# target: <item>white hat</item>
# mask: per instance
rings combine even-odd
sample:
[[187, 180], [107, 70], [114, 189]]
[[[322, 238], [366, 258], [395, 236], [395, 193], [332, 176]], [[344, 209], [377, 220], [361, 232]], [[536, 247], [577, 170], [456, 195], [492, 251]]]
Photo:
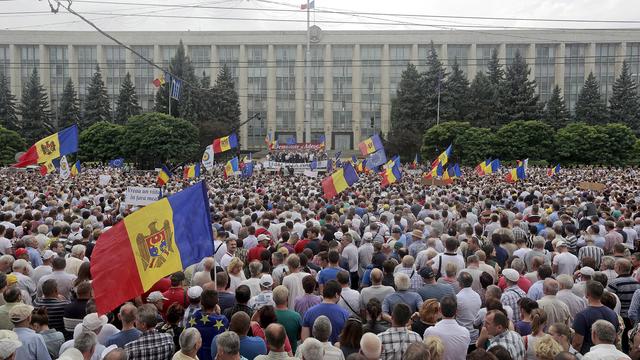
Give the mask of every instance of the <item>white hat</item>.
[[44, 254], [42, 256], [43, 260], [47, 260], [57, 256], [57, 254], [51, 250], [45, 250]]
[[517, 282], [519, 279], [519, 275], [518, 271], [509, 268], [502, 271], [503, 276], [508, 280], [512, 282]]
[[159, 291], [153, 291], [148, 295], [147, 300], [148, 303], [154, 303], [161, 300], [168, 300], [167, 298], [163, 296], [163, 294]]
[[188, 297], [192, 299], [196, 299], [200, 297], [203, 291], [202, 287], [198, 286], [192, 286], [188, 289], [187, 293]]
[[82, 325], [85, 329], [90, 330], [95, 332], [97, 329], [107, 324], [108, 320], [108, 319], [106, 315], [97, 316], [99, 315], [96, 313], [90, 313], [85, 316], [82, 322]]
[[101, 352], [100, 357], [101, 360], [105, 358], [110, 352], [118, 348], [118, 346], [114, 344], [111, 345], [107, 347]]
[[344, 234], [340, 231], [334, 233], [334, 238], [337, 240], [341, 240], [343, 238]]
[[369, 241], [373, 239], [373, 236], [371, 232], [365, 232], [362, 237], [363, 240], [365, 241]]
[[83, 360], [84, 358], [83, 354], [77, 349], [73, 347], [71, 347], [66, 350], [62, 353], [58, 359], [59, 360]]
[[18, 338], [17, 334], [15, 332], [8, 330], [0, 330], [0, 358], [4, 359], [10, 357], [18, 348], [22, 346], [22, 342]]
[[268, 274], [264, 274], [260, 279], [260, 285], [264, 287], [269, 287], [273, 285], [273, 278]]
[[579, 270], [581, 275], [589, 276], [593, 276], [595, 272], [593, 268], [586, 266], [584, 267], [583, 267]]
[[569, 245], [564, 241], [560, 240], [555, 244], [556, 248], [558, 248], [562, 246], [566, 247]]
[[257, 238], [258, 243], [259, 241], [268, 240], [270, 239], [268, 235], [264, 234], [260, 234]]

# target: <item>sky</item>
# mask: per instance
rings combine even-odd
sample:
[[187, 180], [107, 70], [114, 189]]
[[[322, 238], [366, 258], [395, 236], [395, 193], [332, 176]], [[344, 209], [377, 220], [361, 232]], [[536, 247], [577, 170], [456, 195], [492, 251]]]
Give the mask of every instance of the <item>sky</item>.
[[[640, 13], [640, 1], [622, 0], [402, 0], [391, 1], [370, 0], [315, 0], [316, 11], [311, 12], [311, 21], [324, 30], [444, 30], [463, 29], [469, 31], [490, 28], [508, 30], [514, 29], [565, 28], [640, 28], [640, 21], [636, 15]], [[267, 30], [306, 30], [306, 11], [300, 11], [300, 5], [307, 0], [81, 0], [74, 0], [71, 7], [106, 31], [244, 31]], [[0, 0], [0, 29], [11, 30], [55, 30], [92, 31], [91, 27], [61, 7], [55, 15], [46, 0]], [[482, 19], [461, 17], [486, 17], [507, 19]], [[544, 22], [535, 19], [551, 19], [562, 21]], [[584, 22], [567, 20], [589, 20]]]

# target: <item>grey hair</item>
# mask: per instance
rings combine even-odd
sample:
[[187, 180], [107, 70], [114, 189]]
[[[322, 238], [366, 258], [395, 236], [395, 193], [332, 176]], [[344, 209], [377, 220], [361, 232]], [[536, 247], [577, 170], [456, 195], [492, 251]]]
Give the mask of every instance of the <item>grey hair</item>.
[[324, 348], [322, 343], [318, 340], [310, 337], [305, 340], [301, 346], [301, 354], [303, 360], [324, 360]]
[[74, 347], [82, 353], [86, 353], [91, 351], [95, 347], [97, 343], [97, 335], [92, 331], [82, 331], [74, 340]]
[[410, 286], [410, 280], [408, 275], [404, 273], [396, 273], [394, 276], [394, 283], [398, 291], [408, 290]]
[[602, 264], [605, 270], [613, 270], [615, 266], [615, 262], [616, 262], [615, 258], [611, 256], [604, 256], [602, 259]]
[[194, 350], [198, 341], [201, 337], [200, 332], [195, 328], [187, 328], [182, 331], [179, 338], [179, 342], [181, 349], [185, 352], [189, 352]]
[[126, 351], [122, 348], [116, 348], [107, 353], [103, 360], [128, 360], [128, 355]]
[[12, 267], [13, 271], [17, 271], [27, 269], [29, 269], [29, 262], [23, 259], [18, 259], [13, 262]]
[[559, 289], [559, 285], [557, 281], [556, 280], [551, 278], [548, 278], [544, 280], [543, 285], [543, 293], [546, 295], [556, 295]]
[[157, 309], [154, 305], [150, 304], [143, 304], [138, 309], [137, 318], [138, 322], [144, 323], [147, 327], [154, 327], [157, 323]]
[[230, 355], [234, 355], [239, 354], [240, 346], [240, 341], [239, 337], [235, 332], [231, 331], [226, 331], [216, 337], [216, 342], [217, 348], [222, 350], [224, 354]]
[[596, 334], [599, 340], [607, 344], [613, 344], [616, 338], [616, 331], [613, 325], [609, 322], [601, 319], [594, 322], [591, 328], [592, 333]]
[[556, 279], [559, 285], [560, 285], [560, 289], [569, 289], [569, 290], [573, 288], [574, 284], [572, 276], [565, 274], [561, 274], [563, 275], [559, 275]]
[[525, 264], [524, 261], [520, 258], [516, 258], [512, 260], [511, 264], [511, 268], [515, 270], [521, 275], [525, 268]]
[[543, 237], [539, 236], [535, 236], [533, 242], [533, 243], [534, 248], [543, 248], [545, 243], [545, 239]]
[[86, 252], [86, 248], [84, 245], [78, 244], [73, 246], [71, 251], [72, 255], [80, 255]]
[[322, 315], [322, 316], [317, 317], [313, 324], [313, 329], [312, 333], [315, 338], [322, 342], [328, 341], [332, 331], [332, 324], [327, 316]]
[[261, 262], [257, 261], [254, 261], [249, 264], [249, 268], [251, 276], [257, 276], [261, 272], [263, 267]]

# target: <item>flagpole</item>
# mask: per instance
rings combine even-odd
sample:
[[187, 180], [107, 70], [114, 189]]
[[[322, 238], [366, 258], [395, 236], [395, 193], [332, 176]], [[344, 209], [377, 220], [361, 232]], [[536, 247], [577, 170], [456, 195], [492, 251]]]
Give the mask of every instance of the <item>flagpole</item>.
[[438, 81], [438, 88], [437, 107], [437, 123], [435, 124], [439, 125], [440, 111], [440, 102], [441, 84], [440, 76], [439, 74]]
[[169, 86], [168, 97], [168, 115], [171, 116], [171, 94], [173, 86], [173, 83], [172, 80]]
[[310, 0], [307, 0], [307, 34], [306, 45], [305, 68], [306, 83], [305, 96], [305, 142], [310, 143], [311, 141], [311, 105], [310, 96], [311, 88], [309, 60], [311, 55], [310, 46]]

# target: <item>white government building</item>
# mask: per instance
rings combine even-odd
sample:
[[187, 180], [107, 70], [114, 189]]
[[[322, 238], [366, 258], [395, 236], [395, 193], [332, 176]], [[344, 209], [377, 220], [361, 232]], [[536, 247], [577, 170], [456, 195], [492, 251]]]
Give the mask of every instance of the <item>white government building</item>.
[[[471, 80], [478, 71], [485, 71], [492, 51], [496, 51], [502, 63], [510, 63], [518, 50], [525, 57], [531, 69], [531, 77], [536, 79], [541, 100], [547, 100], [556, 84], [563, 89], [568, 106], [573, 108], [586, 76], [592, 71], [600, 82], [602, 96], [608, 98], [625, 59], [630, 62], [634, 78], [640, 81], [640, 29], [594, 30], [534, 30], [376, 31], [323, 31], [314, 25], [311, 29], [311, 84], [312, 114], [311, 119], [312, 143], [325, 134], [328, 148], [339, 150], [355, 149], [360, 141], [375, 132], [387, 133], [390, 128], [390, 105], [403, 71], [410, 62], [423, 71], [428, 49], [432, 40], [443, 63], [450, 66], [455, 58]], [[113, 36], [155, 62], [166, 67], [175, 53], [179, 41], [183, 40], [198, 75], [205, 73], [214, 79], [218, 71], [224, 64], [232, 71], [239, 97], [243, 120], [260, 113], [240, 129], [240, 140], [244, 150], [263, 149], [266, 133], [273, 132], [281, 142], [294, 135], [302, 143], [305, 130], [305, 65], [306, 31], [191, 32], [111, 32]], [[152, 81], [162, 73], [122, 47], [96, 32], [32, 31], [0, 31], [0, 70], [10, 78], [12, 92], [20, 99], [22, 86], [34, 68], [38, 68], [42, 83], [48, 89], [54, 115], [66, 81], [72, 79], [82, 101], [96, 64], [100, 65], [112, 105], [127, 71], [134, 77], [137, 93], [144, 111], [153, 109], [155, 88]]]

